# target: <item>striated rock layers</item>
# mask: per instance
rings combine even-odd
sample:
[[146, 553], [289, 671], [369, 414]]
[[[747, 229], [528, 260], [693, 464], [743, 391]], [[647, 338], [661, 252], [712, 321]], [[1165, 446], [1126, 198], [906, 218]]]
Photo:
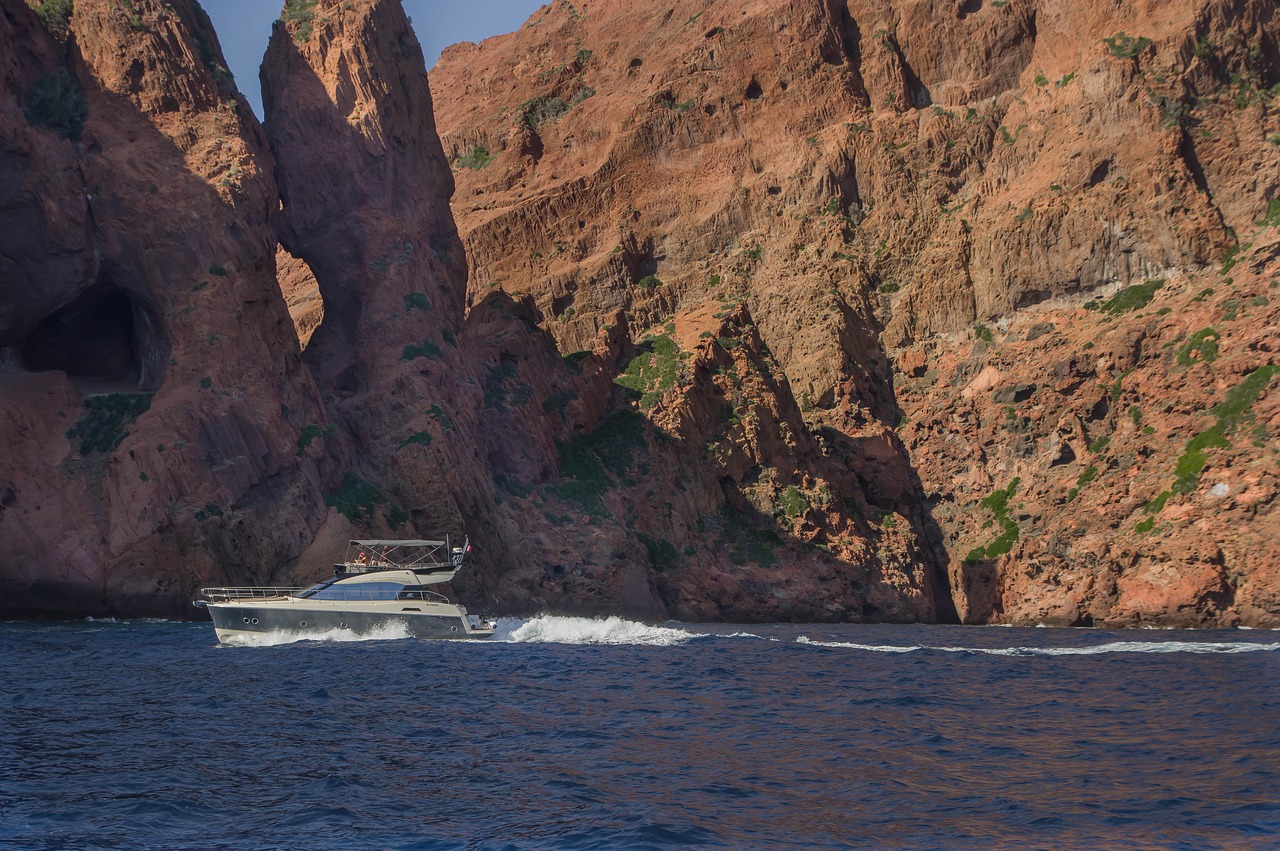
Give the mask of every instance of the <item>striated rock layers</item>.
[[1274, 542], [1279, 183], [1277, 20], [1266, 3], [1221, 0], [1071, 9], [1048, 3], [788, 2], [550, 5], [514, 34], [447, 51], [428, 84], [418, 43], [396, 0], [289, 0], [263, 63], [265, 131], [237, 94], [205, 15], [193, 2], [26, 4], [0, 0], [0, 443], [0, 575], [3, 612], [178, 613], [199, 584], [300, 581], [321, 573], [347, 535], [471, 535], [477, 567], [455, 589], [473, 609], [626, 612], [652, 618], [1275, 626], [1280, 613]]
[[[678, 2], [660, 6], [606, 1], [582, 6], [559, 1], [538, 11], [518, 33], [448, 49], [431, 75], [439, 128], [455, 170], [454, 210], [471, 268], [470, 300], [498, 290], [531, 298], [563, 352], [586, 348], [623, 313], [636, 340], [740, 304], [772, 362], [776, 386], [789, 385], [800, 402], [802, 434], [907, 473], [868, 517], [842, 511], [843, 490], [814, 524], [819, 547], [846, 517], [866, 524], [860, 541], [883, 551], [888, 529], [909, 526], [947, 571], [961, 617], [974, 622], [1216, 625], [1277, 623], [1274, 495], [1272, 342], [1257, 329], [1269, 319], [1271, 259], [1257, 257], [1257, 279], [1211, 273], [1236, 246], [1267, 240], [1280, 197], [1280, 21], [1269, 3], [1226, 0], [1067, 5], [1039, 2]], [[649, 421], [663, 423], [698, 395], [703, 376], [640, 399]], [[1260, 388], [1243, 417], [1188, 451], [1236, 385]], [[803, 467], [761, 465], [738, 478], [728, 463], [730, 490], [749, 494], [762, 473], [780, 499]], [[1088, 446], [1139, 416], [1160, 436], [1090, 457]], [[1229, 323], [1185, 308], [1205, 288], [1222, 304], [1259, 303]], [[1080, 305], [1138, 301], [1154, 280], [1164, 282], [1147, 310], [1083, 311]], [[1251, 481], [1230, 515], [1221, 513], [1241, 482], [1209, 480], [1221, 464]], [[1223, 356], [1210, 363], [1177, 354], [1198, 333]], [[895, 475], [864, 469], [860, 482], [869, 494]], [[1013, 346], [1010, 337], [1047, 324], [1058, 331]], [[1129, 346], [1128, 358], [1095, 363], [1098, 349]], [[1068, 417], [1101, 384], [1109, 388], [1086, 409]], [[865, 557], [851, 545], [840, 554], [850, 565]], [[821, 491], [804, 490], [806, 508], [822, 502]], [[1149, 421], [1172, 403], [1182, 415]], [[1077, 382], [1054, 378], [1060, 369], [1081, 372]]]

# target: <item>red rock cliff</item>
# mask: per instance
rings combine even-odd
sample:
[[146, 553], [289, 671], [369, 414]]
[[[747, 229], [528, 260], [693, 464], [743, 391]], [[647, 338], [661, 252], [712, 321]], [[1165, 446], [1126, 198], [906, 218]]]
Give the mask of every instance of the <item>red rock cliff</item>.
[[[509, 607], [537, 606], [709, 618], [877, 617], [907, 620], [934, 618], [934, 586], [946, 573], [910, 559], [918, 533], [910, 529], [887, 538], [882, 559], [866, 541], [877, 526], [846, 519], [848, 505], [867, 505], [859, 477], [875, 466], [847, 448], [821, 448], [802, 425], [796, 402], [744, 309], [733, 305], [734, 324], [710, 310], [693, 325], [632, 342], [621, 315], [595, 329], [581, 355], [563, 359], [537, 324], [545, 315], [498, 292], [476, 294], [465, 322], [466, 265], [447, 205], [453, 179], [432, 123], [432, 106], [416, 41], [397, 3], [320, 4], [277, 25], [263, 70], [267, 122], [284, 198], [282, 243], [313, 271], [325, 309], [304, 355], [358, 448], [349, 480], [371, 483], [417, 527], [466, 529], [485, 542], [476, 592]], [[899, 450], [882, 433], [874, 437], [897, 484], [876, 488], [881, 510], [911, 512], [900, 492], [909, 476]], [[626, 391], [609, 381], [626, 367], [635, 375]], [[626, 392], [635, 392], [649, 417], [636, 414]]]
[[[949, 569], [960, 615], [974, 621], [1208, 624], [1275, 624], [1274, 559], [1269, 553], [1275, 468], [1265, 453], [1244, 449], [1243, 424], [1223, 423], [1224, 444], [1193, 454], [1233, 387], [1262, 385], [1242, 416], [1267, 436], [1274, 348], [1266, 333], [1270, 254], [1250, 255], [1257, 278], [1210, 273], [1236, 244], [1255, 250], [1275, 222], [1280, 180], [1277, 21], [1270, 4], [1222, 0], [1071, 6], [1032, 2], [685, 2], [662, 8], [606, 1], [583, 7], [557, 2], [538, 11], [518, 33], [447, 50], [432, 75], [439, 127], [456, 171], [454, 209], [472, 270], [472, 299], [498, 288], [532, 296], [564, 351], [580, 348], [624, 309], [633, 327], [657, 328], [727, 299], [742, 299], [802, 405], [806, 430], [867, 445], [877, 421], [899, 427], [921, 488], [904, 490], [904, 501]], [[1127, 410], [1160, 435], [1090, 459], [1086, 444], [1122, 431]], [[1243, 483], [1179, 477], [1176, 470], [1203, 462], [1206, 469], [1240, 469]], [[1207, 362], [1181, 349], [1207, 340], [1238, 357]], [[1181, 317], [1152, 324], [1151, 313], [1128, 308], [1162, 280], [1151, 310]], [[1047, 324], [1062, 331], [1016, 347], [1007, 334]], [[1222, 496], [1245, 486], [1239, 518], [1218, 520]], [[1213, 289], [1223, 314], [1187, 311]], [[1183, 415], [1151, 423], [1172, 394]], [[1128, 354], [1092, 363], [1104, 343]], [[1111, 312], [1082, 312], [1119, 294]], [[1065, 368], [1079, 380], [1052, 379]]]
[[0, 20], [3, 91], [0, 95], [0, 192], [0, 342], [6, 355], [0, 394], [0, 541], [5, 610], [138, 613], [189, 612], [190, 592], [203, 582], [262, 581], [309, 541], [324, 515], [317, 464], [295, 452], [299, 423], [321, 418], [319, 396], [297, 353], [294, 333], [275, 286], [276, 188], [264, 137], [227, 73], [209, 21], [196, 4], [137, 2], [127, 12], [115, 3], [79, 0], [69, 20], [54, 20], [47, 29], [23, 3], [5, 2]]
[[194, 4], [78, 2], [67, 22], [5, 0], [0, 25], [0, 346], [4, 347], [0, 532], [13, 544], [0, 569], [18, 591], [9, 610], [174, 611], [198, 584], [307, 575], [353, 531], [470, 535], [480, 544], [475, 570], [456, 589], [472, 606], [723, 619], [1274, 625], [1280, 613], [1273, 548], [1277, 250], [1277, 24], [1268, 6], [1245, 0], [1071, 8], [1036, 2], [684, 2], [661, 10], [620, 2], [544, 7], [516, 34], [449, 50], [427, 84], [418, 42], [395, 0], [288, 3], [264, 61], [265, 134], [236, 94], [205, 16]]

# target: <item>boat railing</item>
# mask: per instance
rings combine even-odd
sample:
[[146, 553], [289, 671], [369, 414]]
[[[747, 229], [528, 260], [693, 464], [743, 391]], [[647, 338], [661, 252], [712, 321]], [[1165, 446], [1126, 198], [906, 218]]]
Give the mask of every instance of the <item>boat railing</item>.
[[292, 596], [301, 591], [301, 587], [212, 587], [201, 589], [201, 593], [211, 602], [224, 602], [234, 600], [279, 598]]

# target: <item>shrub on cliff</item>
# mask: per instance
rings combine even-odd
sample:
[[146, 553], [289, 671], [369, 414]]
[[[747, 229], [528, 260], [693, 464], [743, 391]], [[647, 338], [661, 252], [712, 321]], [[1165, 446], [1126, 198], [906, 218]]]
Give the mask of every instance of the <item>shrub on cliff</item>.
[[94, 453], [108, 453], [115, 449], [128, 434], [128, 427], [144, 412], [149, 409], [153, 394], [145, 393], [138, 394], [114, 393], [100, 396], [92, 396], [85, 399], [85, 412], [80, 419], [65, 435], [70, 440], [79, 440], [78, 450], [82, 456]]
[[987, 559], [994, 559], [1011, 551], [1014, 544], [1020, 538], [1020, 530], [1015, 520], [1009, 516], [1008, 502], [1015, 495], [1021, 479], [1016, 476], [1005, 489], [996, 490], [981, 501], [980, 505], [990, 511], [994, 517], [994, 524], [1001, 529], [1001, 533], [986, 546], [980, 546], [970, 551], [963, 560], [968, 563], [973, 563]]
[[1147, 49], [1152, 43], [1151, 39], [1141, 36], [1130, 36], [1120, 30], [1114, 35], [1102, 40], [1108, 47], [1109, 53], [1118, 58], [1134, 58]]
[[404, 523], [408, 516], [406, 512], [388, 499], [377, 487], [353, 472], [345, 472], [343, 476], [339, 488], [324, 495], [326, 505], [333, 507], [358, 526], [372, 522], [379, 506], [386, 506], [382, 516], [390, 529], [395, 530]]
[[[1267, 227], [1280, 227], [1280, 198], [1269, 201], [1267, 209], [1263, 219], [1256, 223], [1260, 226]], [[1280, 144], [1280, 133], [1268, 140], [1276, 144]]]
[[[1260, 367], [1252, 372], [1239, 384], [1227, 392], [1223, 401], [1211, 409], [1218, 419], [1214, 425], [1190, 439], [1176, 463], [1174, 483], [1147, 504], [1143, 510], [1150, 515], [1159, 514], [1173, 495], [1193, 493], [1199, 485], [1201, 473], [1210, 465], [1209, 449], [1229, 449], [1232, 445], [1229, 438], [1244, 424], [1251, 422], [1255, 418], [1251, 407], [1262, 395], [1274, 377], [1280, 374], [1280, 365], [1273, 364]], [[1135, 526], [1136, 530], [1143, 533], [1152, 531], [1155, 520], [1153, 515]]]
[[294, 42], [302, 43], [308, 41], [312, 34], [315, 17], [314, 7], [318, 4], [318, 0], [286, 0], [286, 2], [279, 21], [287, 23], [296, 23], [297, 26], [293, 33]]
[[1144, 307], [1151, 302], [1154, 297], [1155, 292], [1163, 287], [1165, 283], [1165, 279], [1149, 279], [1140, 284], [1129, 286], [1117, 292], [1114, 296], [1101, 304], [1098, 309], [1102, 312], [1113, 316], [1117, 316], [1129, 311]]
[[779, 506], [785, 516], [792, 519], [799, 517], [809, 510], [809, 505], [803, 493], [794, 485], [788, 485], [779, 498]]
[[468, 168], [474, 170], [480, 170], [489, 164], [493, 158], [488, 149], [480, 145], [476, 145], [471, 148], [469, 152], [456, 160], [457, 167], [462, 168]]
[[63, 39], [68, 35], [70, 18], [73, 10], [73, 0], [44, 0], [35, 9], [37, 15], [45, 28], [58, 37]]
[[628, 364], [623, 373], [614, 379], [614, 383], [640, 394], [639, 404], [642, 410], [648, 410], [657, 405], [667, 391], [676, 385], [679, 377], [682, 353], [669, 331], [644, 341], [638, 345], [638, 353]]
[[636, 537], [646, 548], [651, 564], [655, 570], [661, 572], [679, 566], [680, 558], [674, 546], [670, 541], [663, 539], [656, 539], [640, 531], [636, 531]]
[[53, 73], [37, 79], [28, 89], [23, 106], [24, 115], [31, 124], [43, 126], [55, 131], [62, 138], [78, 140], [83, 130], [87, 109], [85, 100], [77, 84], [66, 69], [59, 69]]
[[549, 493], [567, 502], [574, 503], [587, 513], [601, 517], [608, 515], [602, 495], [614, 485], [610, 471], [626, 484], [633, 483], [626, 476], [648, 454], [644, 418], [634, 411], [621, 410], [602, 422], [593, 432], [559, 443], [561, 481], [547, 485]]
[[555, 121], [579, 103], [595, 94], [595, 90], [589, 86], [584, 85], [567, 101], [557, 96], [539, 96], [525, 102], [517, 109], [517, 121], [530, 130], [535, 131], [543, 124]]

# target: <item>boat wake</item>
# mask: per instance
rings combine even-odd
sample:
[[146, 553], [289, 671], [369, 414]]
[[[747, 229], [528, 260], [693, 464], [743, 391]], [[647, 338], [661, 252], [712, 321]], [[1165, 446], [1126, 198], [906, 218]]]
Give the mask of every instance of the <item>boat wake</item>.
[[304, 634], [293, 631], [277, 631], [228, 636], [227, 640], [221, 642], [221, 646], [244, 647], [267, 647], [283, 645], [304, 641], [309, 642], [351, 642], [397, 640], [411, 638], [407, 625], [401, 622], [392, 622], [365, 633], [358, 633], [344, 629], [336, 629], [323, 632], [308, 632]]
[[506, 618], [499, 620], [497, 630], [490, 641], [514, 643], [548, 643], [586, 645], [636, 645], [665, 646], [680, 645], [706, 636], [671, 627], [653, 626], [612, 616], [602, 619], [545, 615], [540, 615], [530, 619]]
[[1122, 653], [1139, 653], [1158, 654], [1181, 653], [1209, 654], [1218, 653], [1239, 653], [1280, 650], [1280, 644], [1268, 644], [1241, 642], [1162, 641], [1158, 642], [1120, 641], [1085, 647], [1020, 647], [998, 648], [914, 645], [907, 646], [866, 644], [831, 641], [821, 641], [802, 636], [796, 638], [796, 643], [821, 647], [888, 653], [906, 653], [920, 651], [935, 651], [1021, 657], [1042, 656], [1099, 655]]

